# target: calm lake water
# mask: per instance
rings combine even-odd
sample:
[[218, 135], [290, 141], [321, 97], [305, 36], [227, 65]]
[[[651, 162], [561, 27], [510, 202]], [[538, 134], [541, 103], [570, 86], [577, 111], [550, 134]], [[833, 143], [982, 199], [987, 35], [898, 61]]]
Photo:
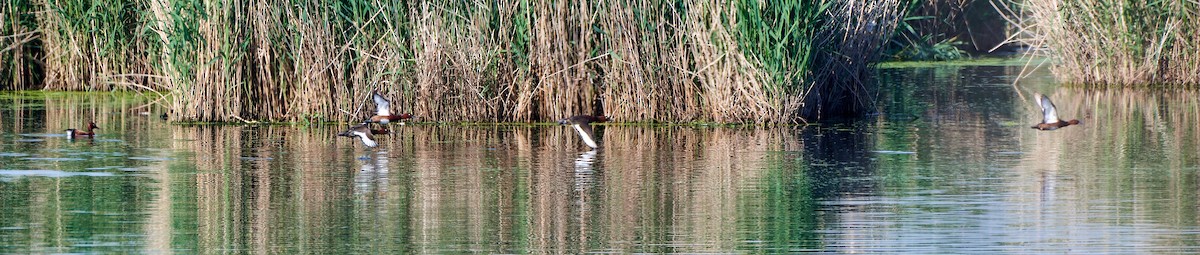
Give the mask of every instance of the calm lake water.
[[[854, 122], [786, 128], [607, 125], [599, 128], [603, 150], [589, 151], [568, 127], [548, 125], [412, 125], [394, 128], [377, 149], [366, 149], [354, 140], [333, 136], [343, 127], [229, 126], [182, 126], [139, 113], [148, 101], [132, 95], [0, 92], [0, 253], [346, 253], [785, 253], [789, 252], [1158, 254], [1200, 252], [1200, 95], [1195, 91], [1085, 90], [1058, 87], [1045, 71], [1012, 85], [1020, 66], [936, 66], [884, 69], [879, 76], [889, 86], [878, 94], [880, 114]], [[1033, 92], [1050, 95], [1064, 117], [1081, 119], [1084, 125], [1040, 132], [1029, 127], [1040, 119]], [[67, 140], [62, 131], [94, 119], [101, 128], [96, 139]]]

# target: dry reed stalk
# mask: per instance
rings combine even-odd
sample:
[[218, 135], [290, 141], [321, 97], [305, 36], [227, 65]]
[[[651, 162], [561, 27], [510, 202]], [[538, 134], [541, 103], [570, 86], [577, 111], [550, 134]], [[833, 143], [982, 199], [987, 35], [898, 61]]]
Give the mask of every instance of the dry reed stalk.
[[42, 41], [45, 48], [44, 88], [56, 90], [98, 90], [131, 89], [143, 90], [160, 89], [149, 78], [154, 76], [148, 74], [152, 64], [147, 53], [154, 44], [146, 40], [146, 20], [139, 13], [146, 9], [147, 2], [134, 0], [127, 1], [88, 2], [48, 0], [37, 4], [43, 11], [38, 12], [38, 28], [45, 36]]
[[402, 33], [406, 28], [400, 27], [407, 22], [410, 9], [404, 6], [404, 2], [374, 2], [352, 12], [358, 15], [352, 19], [359, 21], [348, 24], [354, 35], [345, 38], [344, 43], [348, 48], [349, 86], [335, 88], [335, 94], [332, 98], [338, 109], [343, 109], [351, 113], [357, 111], [358, 115], [342, 115], [332, 119], [344, 121], [362, 120], [374, 114], [368, 103], [370, 90], [377, 89], [386, 97], [392, 99], [393, 109], [397, 112], [410, 112], [414, 105], [413, 86], [413, 67], [409, 49], [410, 42], [408, 36]]
[[757, 122], [781, 120], [782, 112], [778, 105], [771, 105], [771, 97], [765, 89], [764, 82], [769, 79], [759, 66], [746, 58], [747, 53], [740, 48], [731, 28], [736, 27], [736, 9], [733, 2], [707, 1], [689, 1], [688, 18], [687, 26], [689, 39], [695, 43], [689, 50], [696, 67], [695, 74], [701, 89], [701, 108], [705, 110], [704, 116], [716, 122]]
[[654, 79], [652, 60], [653, 53], [649, 51], [654, 46], [642, 38], [650, 35], [642, 29], [647, 25], [639, 21], [633, 10], [654, 11], [647, 1], [628, 1], [620, 4], [610, 2], [599, 7], [596, 20], [605, 33], [598, 38], [600, 42], [597, 46], [608, 50], [608, 55], [593, 62], [604, 70], [604, 75], [600, 82], [602, 86], [600, 98], [603, 105], [612, 105], [604, 110], [607, 116], [625, 121], [643, 121], [656, 119], [658, 110], [655, 104], [659, 99], [658, 88], [664, 85], [660, 79]]
[[[81, 57], [82, 51], [70, 40], [75, 40], [63, 25], [67, 23], [58, 12], [38, 12], [38, 26], [43, 32], [43, 46], [46, 56], [44, 87], [50, 87], [65, 88], [69, 86], [65, 84], [77, 84], [90, 82], [90, 78], [80, 77], [81, 72], [73, 67], [84, 67]], [[49, 9], [54, 3], [49, 1], [39, 3], [45, 6], [39, 9]]]
[[[414, 7], [419, 9], [412, 11], [413, 17], [412, 23], [416, 26], [414, 40], [420, 44], [415, 53], [416, 64], [415, 85], [415, 97], [419, 100], [423, 100], [436, 102], [441, 99], [445, 89], [448, 85], [443, 78], [447, 75], [441, 72], [445, 69], [441, 66], [446, 62], [442, 51], [445, 47], [440, 29], [444, 27], [442, 23], [442, 12], [432, 3], [426, 3]], [[413, 112], [419, 116], [431, 116], [441, 110], [441, 105], [427, 103], [414, 105]]]
[[1192, 86], [1200, 83], [1200, 75], [1196, 71], [1200, 61], [1200, 35], [1200, 19], [1193, 18], [1200, 12], [1200, 4], [1186, 1], [1160, 1], [1154, 2], [1095, 0], [1034, 0], [1011, 6], [997, 5], [997, 9], [1007, 16], [1023, 37], [1012, 38], [1009, 42], [1030, 45], [1033, 49], [1030, 54], [1038, 56], [1047, 56], [1057, 60], [1052, 70], [1061, 81], [1080, 84], [1097, 84], [1127, 86], [1151, 86], [1163, 84]]
[[[250, 4], [247, 17], [250, 28], [248, 41], [252, 42], [248, 46], [248, 62], [251, 86], [247, 86], [247, 97], [257, 103], [244, 105], [247, 109], [241, 109], [242, 112], [253, 112], [257, 115], [267, 119], [277, 119], [281, 116], [288, 116], [292, 111], [305, 110], [314, 110], [310, 108], [294, 109], [288, 105], [293, 97], [298, 97], [291, 88], [296, 81], [295, 73], [289, 67], [293, 65], [291, 58], [287, 58], [287, 53], [292, 49], [286, 48], [293, 43], [282, 32], [286, 31], [287, 24], [280, 21], [286, 18], [286, 12], [277, 12], [274, 7], [284, 3], [266, 0], [258, 0]], [[314, 101], [310, 98], [301, 98], [300, 103]]]
[[420, 50], [417, 55], [417, 69], [422, 71], [417, 73], [417, 105], [416, 114], [422, 116], [438, 116], [439, 120], [450, 121], [484, 120], [495, 121], [511, 118], [512, 76], [515, 66], [505, 58], [510, 47], [508, 34], [512, 29], [512, 22], [492, 22], [500, 20], [510, 20], [514, 9], [505, 4], [495, 6], [477, 3], [456, 2], [452, 3], [435, 3], [425, 2], [420, 11], [424, 18], [414, 23], [419, 25]]
[[290, 67], [295, 76], [294, 87], [288, 88], [296, 93], [289, 97], [280, 98], [280, 100], [286, 100], [289, 114], [279, 118], [286, 119], [294, 119], [308, 114], [320, 116], [338, 116], [339, 102], [355, 102], [348, 92], [339, 92], [337, 88], [351, 88], [346, 76], [348, 71], [346, 65], [347, 43], [337, 34], [344, 33], [353, 35], [357, 32], [354, 27], [349, 31], [344, 30], [331, 21], [338, 15], [336, 11], [322, 3], [308, 3], [287, 13], [288, 21], [298, 29], [299, 37], [297, 42], [293, 42], [291, 52], [295, 52], [295, 62]]
[[[146, 88], [167, 87], [172, 93], [172, 120], [207, 121], [271, 120], [358, 121], [371, 114], [370, 91], [377, 88], [393, 101], [396, 112], [412, 112], [428, 121], [545, 121], [580, 114], [607, 114], [620, 121], [793, 122], [796, 118], [820, 115], [802, 111], [818, 105], [834, 105], [866, 93], [854, 86], [872, 59], [873, 41], [859, 37], [885, 35], [848, 30], [872, 28], [853, 18], [862, 15], [888, 29], [892, 20], [878, 17], [892, 2], [868, 4], [848, 2], [832, 12], [823, 12], [825, 3], [814, 4], [701, 1], [663, 3], [641, 0], [610, 2], [568, 1], [550, 2], [508, 1], [491, 2], [431, 1], [412, 3], [404, 1], [355, 1], [329, 6], [312, 3], [292, 5], [270, 0], [209, 4], [193, 0], [148, 1], [134, 7], [150, 13], [128, 27], [153, 27], [154, 36], [132, 35], [139, 43], [115, 48], [123, 52], [120, 58], [78, 52], [101, 52], [97, 41], [87, 41], [77, 28], [59, 26], [72, 23], [52, 20], [66, 16], [55, 14], [43, 19], [46, 28], [61, 32], [46, 34], [48, 52], [54, 52], [57, 64], [47, 66], [47, 82], [69, 84], [134, 84]], [[769, 27], [788, 21], [785, 39], [766, 39], [749, 27]], [[819, 15], [841, 15], [842, 29], [822, 35], [806, 32], [828, 26]], [[825, 61], [809, 61], [823, 46], [842, 43], [852, 44], [838, 49], [859, 52], [826, 54]], [[741, 20], [742, 14], [764, 12], [756, 19]], [[830, 80], [850, 89], [822, 85]], [[61, 65], [70, 62], [91, 63], [73, 66]], [[121, 64], [121, 60], [152, 65]], [[824, 69], [812, 69], [819, 62]]]
[[541, 2], [533, 4], [532, 8], [535, 16], [530, 34], [532, 38], [530, 49], [531, 54], [530, 67], [537, 80], [535, 101], [542, 102], [527, 106], [541, 119], [551, 119], [558, 116], [568, 116], [580, 114], [595, 114], [600, 112], [594, 103], [597, 93], [593, 79], [597, 74], [590, 67], [588, 61], [594, 57], [589, 55], [596, 51], [590, 27], [594, 24], [591, 6], [585, 1], [559, 1], [551, 3]]
[[175, 103], [181, 110], [174, 111], [185, 119], [224, 121], [234, 121], [242, 106], [240, 98], [241, 90], [245, 86], [240, 78], [241, 63], [235, 62], [232, 49], [228, 48], [239, 44], [230, 44], [234, 38], [241, 39], [242, 35], [232, 32], [226, 26], [236, 20], [229, 15], [235, 15], [230, 5], [204, 5], [204, 11], [208, 14], [205, 18], [196, 20], [198, 24], [198, 35], [203, 42], [195, 52], [194, 77], [183, 77], [192, 79], [192, 85], [181, 92], [186, 96], [179, 97]]

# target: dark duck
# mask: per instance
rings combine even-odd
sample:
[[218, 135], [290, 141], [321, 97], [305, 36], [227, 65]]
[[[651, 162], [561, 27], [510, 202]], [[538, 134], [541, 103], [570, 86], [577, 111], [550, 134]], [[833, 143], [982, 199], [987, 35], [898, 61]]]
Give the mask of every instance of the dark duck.
[[367, 126], [368, 123], [363, 123], [354, 126], [345, 131], [338, 134], [338, 136], [341, 136], [353, 138], [358, 138], [365, 146], [370, 147], [376, 147], [377, 145], [376, 141], [372, 137], [373, 130], [370, 130]]
[[1049, 98], [1040, 94], [1035, 94], [1035, 99], [1042, 111], [1042, 121], [1032, 126], [1032, 128], [1042, 130], [1056, 130], [1056, 129], [1072, 125], [1078, 125], [1081, 123], [1076, 118], [1069, 121], [1064, 121], [1058, 117], [1056, 108]]
[[603, 116], [577, 115], [566, 119], [560, 120], [559, 125], [571, 125], [578, 133], [581, 139], [590, 147], [594, 149], [599, 147], [593, 129], [590, 125], [590, 123], [607, 121], [607, 117]]

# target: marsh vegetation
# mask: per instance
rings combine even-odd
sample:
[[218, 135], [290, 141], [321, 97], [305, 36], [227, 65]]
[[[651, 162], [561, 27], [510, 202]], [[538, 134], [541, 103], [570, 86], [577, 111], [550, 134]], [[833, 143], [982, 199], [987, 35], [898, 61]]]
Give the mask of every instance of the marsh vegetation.
[[863, 83], [883, 41], [890, 35], [902, 11], [898, 1], [565, 1], [549, 2], [516, 0], [483, 2], [445, 1], [339, 1], [324, 3], [254, 0], [212, 2], [195, 0], [51, 1], [15, 2], [5, 7], [5, 29], [11, 33], [3, 77], [8, 89], [107, 90], [115, 88], [158, 91], [169, 95], [172, 120], [203, 121], [240, 121], [355, 120], [366, 114], [362, 105], [371, 89], [380, 89], [418, 116], [437, 121], [539, 121], [579, 114], [604, 114], [623, 121], [798, 122], [821, 115], [855, 111], [869, 104]]

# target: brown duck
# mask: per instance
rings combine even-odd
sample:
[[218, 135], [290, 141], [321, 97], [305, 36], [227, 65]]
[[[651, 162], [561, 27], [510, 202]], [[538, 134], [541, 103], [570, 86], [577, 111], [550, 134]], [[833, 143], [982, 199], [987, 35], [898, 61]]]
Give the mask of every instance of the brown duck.
[[1040, 94], [1035, 94], [1035, 99], [1039, 106], [1041, 106], [1043, 118], [1041, 122], [1033, 126], [1031, 128], [1042, 130], [1053, 130], [1071, 125], [1078, 125], [1080, 124], [1079, 120], [1073, 119], [1069, 121], [1060, 120], [1057, 114], [1056, 108], [1049, 98]]
[[[370, 118], [369, 122], [383, 124], [385, 125], [390, 123], [412, 118], [411, 114], [406, 113], [395, 115], [392, 114], [390, 106], [391, 105], [390, 101], [385, 98], [376, 91], [372, 91], [372, 98], [376, 105], [376, 115]], [[402, 121], [400, 125], [404, 125]]]
[[95, 134], [94, 129], [100, 129], [94, 122], [89, 122], [86, 128], [86, 131], [81, 131], [74, 129], [66, 129], [68, 139], [73, 139], [77, 137], [85, 137], [92, 138]]

